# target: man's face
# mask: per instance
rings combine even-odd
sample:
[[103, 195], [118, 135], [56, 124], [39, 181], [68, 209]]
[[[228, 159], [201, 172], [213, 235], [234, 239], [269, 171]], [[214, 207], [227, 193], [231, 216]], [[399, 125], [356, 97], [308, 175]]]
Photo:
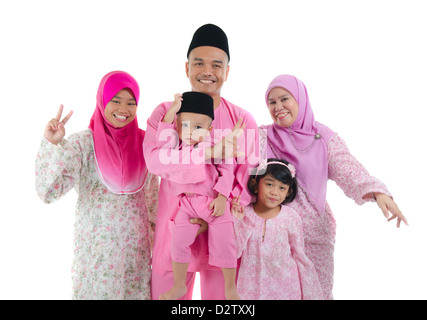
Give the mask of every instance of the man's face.
[[219, 98], [221, 89], [223, 84], [227, 79], [229, 70], [227, 54], [222, 50], [218, 48], [209, 46], [202, 46], [196, 48], [191, 51], [188, 60], [186, 63], [186, 73], [192, 87], [193, 91], [201, 92], [209, 95], [213, 98]]

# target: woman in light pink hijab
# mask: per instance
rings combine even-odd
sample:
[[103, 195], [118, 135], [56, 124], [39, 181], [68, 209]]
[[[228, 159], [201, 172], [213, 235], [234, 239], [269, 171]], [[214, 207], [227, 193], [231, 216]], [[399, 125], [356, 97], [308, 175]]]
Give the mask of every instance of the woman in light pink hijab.
[[323, 289], [325, 298], [332, 299], [333, 275], [334, 264], [333, 258], [336, 228], [335, 220], [326, 199], [327, 179], [334, 180], [347, 196], [353, 199], [360, 205], [368, 201], [376, 201], [388, 220], [397, 219], [397, 227], [403, 221], [407, 224], [406, 220], [393, 200], [385, 185], [375, 178], [369, 175], [367, 171], [350, 153], [344, 141], [334, 132], [326, 126], [316, 121], [311, 107], [306, 88], [302, 81], [291, 75], [280, 75], [272, 80], [266, 92], [265, 99], [274, 124], [260, 127], [260, 143], [267, 158], [278, 158], [286, 160], [295, 166], [299, 185], [298, 196], [290, 205], [300, 214], [303, 222], [305, 248], [307, 256], [311, 259], [315, 266]]
[[148, 173], [145, 164], [142, 145], [145, 132], [139, 129], [136, 114], [139, 97], [139, 88], [135, 79], [126, 72], [116, 71], [109, 73], [102, 78], [96, 98], [96, 106], [88, 129], [71, 135], [66, 140], [64, 126], [71, 117], [72, 111], [61, 120], [63, 109], [62, 104], [56, 117], [49, 121], [36, 160], [36, 192], [45, 203], [52, 203], [74, 188], [78, 194], [74, 232], [74, 257], [72, 267], [73, 291], [73, 299], [150, 299], [151, 259], [150, 238], [150, 222], [156, 213], [157, 203], [158, 181], [156, 177]]

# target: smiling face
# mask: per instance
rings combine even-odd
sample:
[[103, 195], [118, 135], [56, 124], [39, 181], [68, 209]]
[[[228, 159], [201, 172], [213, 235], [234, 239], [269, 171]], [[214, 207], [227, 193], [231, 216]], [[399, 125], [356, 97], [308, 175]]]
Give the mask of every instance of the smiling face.
[[188, 145], [194, 145], [203, 141], [209, 134], [213, 127], [211, 126], [212, 120], [209, 116], [202, 114], [195, 113], [189, 112], [183, 112], [178, 114], [177, 119], [177, 131], [179, 136], [182, 141]]
[[275, 123], [282, 127], [290, 127], [295, 121], [298, 115], [299, 107], [297, 102], [290, 92], [285, 89], [280, 87], [276, 87], [271, 90], [268, 96], [268, 105], [271, 117]]
[[136, 116], [137, 106], [136, 101], [133, 94], [131, 90], [126, 88], [118, 92], [109, 102], [106, 106], [104, 110], [105, 117], [113, 126], [121, 128], [125, 126], [134, 120]]
[[229, 70], [227, 54], [222, 50], [215, 47], [207, 46], [202, 46], [194, 49], [190, 52], [188, 60], [186, 63], [186, 73], [192, 87], [193, 91], [201, 92], [210, 95], [214, 100], [215, 107], [219, 106], [220, 98], [220, 92], [224, 82], [227, 80]]
[[257, 186], [255, 187], [255, 191], [257, 195], [257, 207], [264, 210], [277, 208], [285, 199], [287, 197], [289, 190], [289, 185], [285, 184], [282, 182], [276, 179], [269, 174], [260, 179]]

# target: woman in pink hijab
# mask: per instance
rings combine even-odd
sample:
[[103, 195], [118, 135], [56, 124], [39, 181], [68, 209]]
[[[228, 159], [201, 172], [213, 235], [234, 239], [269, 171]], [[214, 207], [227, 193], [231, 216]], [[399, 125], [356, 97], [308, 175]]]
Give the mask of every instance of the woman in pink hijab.
[[298, 196], [290, 205], [300, 214], [303, 222], [305, 249], [307, 255], [312, 261], [316, 267], [321, 285], [326, 299], [332, 299], [333, 276], [334, 264], [333, 258], [336, 228], [335, 220], [326, 199], [327, 179], [334, 180], [347, 196], [353, 199], [360, 205], [368, 201], [376, 201], [388, 220], [397, 219], [397, 228], [402, 221], [407, 222], [405, 218], [393, 200], [385, 185], [375, 178], [369, 175], [367, 171], [350, 153], [344, 141], [334, 132], [326, 126], [316, 121], [311, 107], [306, 88], [302, 81], [291, 75], [280, 75], [272, 80], [266, 92], [265, 99], [274, 124], [260, 127], [260, 142], [265, 158], [278, 158], [286, 160], [295, 166], [299, 185]]
[[72, 267], [73, 291], [73, 299], [150, 299], [151, 258], [150, 241], [150, 218], [156, 213], [158, 185], [157, 177], [149, 174], [144, 161], [142, 145], [145, 132], [139, 128], [136, 114], [139, 97], [139, 87], [134, 78], [126, 72], [116, 71], [109, 73], [102, 78], [96, 98], [96, 106], [88, 129], [76, 133], [65, 139], [65, 125], [71, 116], [71, 112], [61, 120], [63, 109], [62, 104], [56, 117], [49, 121], [36, 160], [36, 190], [41, 199], [47, 203], [52, 203], [74, 188], [78, 194], [74, 232], [74, 257]]

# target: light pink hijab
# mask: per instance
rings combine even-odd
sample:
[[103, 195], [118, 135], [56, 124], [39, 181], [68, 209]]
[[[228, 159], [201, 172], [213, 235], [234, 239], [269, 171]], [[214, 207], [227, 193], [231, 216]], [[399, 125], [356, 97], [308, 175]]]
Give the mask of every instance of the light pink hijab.
[[139, 87], [136, 81], [132, 76], [125, 72], [119, 71], [113, 71], [103, 77], [99, 86], [96, 101], [96, 108], [90, 122], [89, 127], [93, 134], [94, 149], [97, 171], [99, 177], [104, 184], [111, 192], [121, 194], [128, 194], [137, 192], [143, 187], [147, 173], [142, 147], [145, 131], [139, 129], [136, 116], [132, 122], [122, 128], [114, 127], [106, 118], [104, 112], [105, 107], [112, 98], [121, 90], [128, 87], [132, 92], [138, 105], [139, 97]]
[[[291, 75], [280, 75], [272, 80], [266, 92], [265, 98], [268, 107], [268, 95], [273, 88], [280, 87], [285, 89], [291, 93], [297, 102], [299, 106], [298, 116], [290, 128], [284, 128], [274, 123], [268, 126], [262, 126], [263, 129], [267, 129], [267, 136], [268, 142], [267, 157], [285, 159], [296, 167], [296, 176], [301, 187], [306, 191], [318, 210], [323, 213], [325, 209], [326, 199], [326, 193], [328, 177], [328, 156], [327, 143], [335, 133], [324, 125], [319, 123], [314, 120], [314, 115], [311, 107], [306, 88], [303, 82]], [[316, 134], [320, 135], [320, 139], [315, 139]]]

